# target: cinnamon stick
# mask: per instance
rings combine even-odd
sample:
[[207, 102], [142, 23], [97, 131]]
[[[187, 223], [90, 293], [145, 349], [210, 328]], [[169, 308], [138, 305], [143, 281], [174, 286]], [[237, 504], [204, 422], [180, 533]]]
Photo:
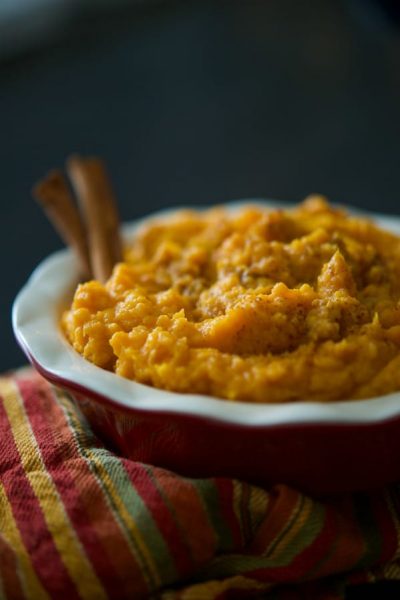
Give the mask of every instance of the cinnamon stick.
[[32, 193], [34, 197], [41, 206], [50, 221], [58, 232], [60, 236], [66, 244], [72, 248], [76, 255], [79, 264], [79, 268], [83, 277], [89, 278], [91, 274], [89, 257], [84, 228], [77, 208], [74, 203], [73, 197], [61, 171], [57, 169], [54, 169], [33, 187]]
[[102, 160], [94, 157], [84, 158], [77, 156], [72, 156], [67, 161], [67, 171], [78, 200], [86, 225], [88, 239], [90, 259], [94, 277], [102, 282], [106, 281], [109, 277], [115, 264], [122, 259], [122, 246], [119, 231], [119, 219], [111, 183]]

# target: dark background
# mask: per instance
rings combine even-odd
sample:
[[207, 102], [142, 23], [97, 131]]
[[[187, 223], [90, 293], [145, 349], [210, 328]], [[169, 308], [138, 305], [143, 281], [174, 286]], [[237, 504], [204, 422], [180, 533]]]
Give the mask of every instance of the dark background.
[[[20, 47], [3, 45], [0, 57], [0, 204], [2, 276], [0, 303], [0, 369], [4, 371], [26, 362], [14, 340], [10, 324], [11, 301], [38, 262], [62, 244], [30, 196], [30, 187], [50, 168], [61, 165], [71, 152], [98, 154], [107, 159], [117, 192], [122, 219], [128, 220], [164, 206], [216, 203], [245, 197], [267, 197], [299, 202], [308, 192], [321, 191], [334, 201], [381, 212], [399, 213], [400, 65], [399, 7], [398, 1], [338, 0], [264, 0], [151, 2], [104, 10], [77, 11], [63, 20], [54, 18], [53, 29], [43, 28], [42, 37], [21, 38]], [[394, 582], [351, 588], [347, 599], [396, 598], [400, 591]], [[3, 39], [15, 41], [16, 33], [11, 28]]]
[[265, 197], [296, 201], [317, 190], [329, 196], [333, 201], [391, 213], [399, 213], [400, 47], [397, 3], [329, 0], [208, 1], [152, 2], [121, 7], [117, 10], [78, 11], [37, 43], [3, 53], [0, 65], [0, 156], [1, 192], [0, 201], [2, 274], [0, 316], [0, 367], [3, 371], [26, 362], [15, 342], [10, 327], [11, 301], [39, 260], [62, 245], [29, 194], [31, 186], [50, 168], [61, 165], [71, 152], [98, 154], [106, 158], [117, 190], [121, 215], [125, 221], [164, 206], [216, 203], [245, 197]]

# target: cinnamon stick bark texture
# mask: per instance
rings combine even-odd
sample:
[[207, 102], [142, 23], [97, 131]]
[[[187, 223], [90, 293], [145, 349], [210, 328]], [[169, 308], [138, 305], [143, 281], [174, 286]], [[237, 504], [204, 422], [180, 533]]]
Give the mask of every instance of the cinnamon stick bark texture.
[[122, 259], [122, 247], [119, 230], [119, 219], [112, 187], [103, 161], [95, 157], [85, 158], [73, 156], [68, 159], [66, 167], [79, 203], [83, 217], [85, 221], [88, 238], [90, 260], [94, 278], [104, 283], [109, 277], [115, 264]]
[[65, 243], [72, 248], [76, 255], [82, 277], [86, 279], [91, 276], [91, 272], [88, 248], [86, 240], [86, 236], [82, 222], [71, 192], [61, 170], [56, 169], [49, 172], [47, 176], [37, 183], [32, 190], [32, 194], [43, 210]]

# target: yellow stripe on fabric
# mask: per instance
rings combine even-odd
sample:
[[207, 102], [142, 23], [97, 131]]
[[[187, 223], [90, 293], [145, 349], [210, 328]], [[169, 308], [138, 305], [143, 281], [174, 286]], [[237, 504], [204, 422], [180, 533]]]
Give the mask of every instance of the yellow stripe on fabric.
[[[126, 528], [133, 536], [135, 542], [140, 552], [140, 556], [135, 552], [139, 559], [144, 558], [146, 562], [142, 571], [145, 575], [148, 583], [153, 588], [155, 582], [157, 586], [161, 586], [162, 582], [154, 559], [138, 527], [136, 522], [131, 515], [126, 507], [124, 502], [116, 488], [106, 469], [95, 453], [89, 449], [87, 452], [88, 457], [96, 467], [97, 472], [100, 476], [101, 480], [112, 500], [116, 509], [116, 514]], [[150, 572], [153, 579], [148, 579], [148, 572]], [[129, 544], [132, 548], [131, 542], [128, 537]]]
[[304, 495], [298, 494], [295, 504], [291, 512], [291, 516], [286, 521], [283, 528], [281, 528], [275, 536], [269, 543], [263, 551], [263, 556], [269, 556], [280, 542], [281, 540], [291, 528], [297, 517], [302, 508], [304, 500]]
[[[58, 398], [64, 409], [67, 419], [71, 422], [74, 431], [74, 435], [80, 450], [83, 454], [103, 491], [115, 518], [124, 534], [127, 542], [133, 554], [139, 561], [143, 575], [150, 589], [158, 588], [163, 584], [156, 564], [146, 543], [141, 534], [135, 521], [127, 509], [110, 476], [106, 468], [97, 454], [99, 450], [93, 451], [87, 447], [83, 449], [79, 443], [77, 432], [82, 432], [82, 425], [76, 415], [72, 413], [65, 404], [63, 398]], [[135, 549], [131, 536], [138, 548]]]
[[265, 517], [269, 506], [270, 500], [270, 495], [260, 488], [254, 486], [250, 486], [249, 489], [250, 493], [249, 500], [249, 517], [251, 525], [251, 532], [253, 536]]
[[400, 578], [400, 565], [396, 562], [392, 562], [383, 566], [382, 569], [383, 578], [389, 580], [399, 580]]
[[[296, 517], [291, 519], [292, 523], [285, 534], [284, 534], [270, 554], [268, 554], [268, 561], [269, 565], [275, 564], [278, 566], [284, 566], [290, 562], [294, 556], [298, 555], [299, 549], [298, 544], [293, 543], [296, 538], [304, 527], [312, 512], [316, 510], [315, 502], [307, 497], [303, 497], [304, 501], [300, 511], [296, 511]], [[314, 537], [313, 532], [307, 530], [307, 538], [311, 536], [312, 540]], [[307, 545], [308, 538], [307, 540], [305, 535], [301, 542]]]
[[25, 546], [13, 516], [12, 509], [3, 486], [0, 482], [0, 529], [5, 540], [10, 544], [17, 555], [20, 569], [18, 573], [25, 596], [27, 599], [31, 598], [35, 600], [48, 600], [49, 596], [39, 580], [36, 574]]
[[252, 537], [265, 516], [269, 502], [269, 495], [263, 490], [254, 486], [235, 480], [233, 482], [233, 509], [239, 525], [243, 543], [247, 543]]
[[11, 427], [23, 468], [41, 507], [47, 526], [62, 560], [82, 599], [106, 599], [106, 594], [85, 553], [73, 527], [67, 515], [54, 483], [44, 464], [21, 399], [17, 386], [10, 380], [2, 380], [0, 384], [0, 392], [3, 397], [4, 405]]

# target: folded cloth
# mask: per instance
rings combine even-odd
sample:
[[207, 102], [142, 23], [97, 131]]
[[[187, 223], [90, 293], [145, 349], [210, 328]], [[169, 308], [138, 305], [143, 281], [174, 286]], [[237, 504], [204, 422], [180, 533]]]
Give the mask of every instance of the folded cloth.
[[373, 492], [345, 496], [320, 502], [280, 484], [267, 490], [226, 478], [188, 479], [163, 469], [132, 461], [117, 455], [102, 445], [68, 394], [52, 386], [30, 368], [0, 378], [0, 599], [137, 599], [153, 597], [165, 600], [181, 600], [261, 597], [274, 598], [344, 598], [346, 587], [352, 584], [387, 579], [400, 579], [400, 490], [397, 485]]

